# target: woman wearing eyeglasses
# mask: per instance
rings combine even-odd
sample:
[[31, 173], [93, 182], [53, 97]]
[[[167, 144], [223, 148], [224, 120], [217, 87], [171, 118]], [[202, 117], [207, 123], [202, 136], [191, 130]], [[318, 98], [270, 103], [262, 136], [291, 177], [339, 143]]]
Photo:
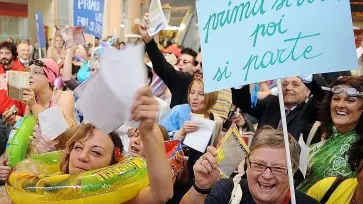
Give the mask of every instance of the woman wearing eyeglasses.
[[356, 173], [356, 177], [352, 178], [346, 179], [342, 177], [331, 177], [324, 179], [320, 181], [310, 188], [307, 194], [318, 200], [322, 203], [331, 204], [339, 203], [340, 204], [358, 204], [363, 203], [363, 147], [363, 138], [361, 138], [354, 143], [353, 143], [349, 150], [348, 159], [348, 163], [352, 171]]
[[[61, 149], [63, 149], [68, 138], [74, 132], [75, 128], [74, 115], [75, 115], [74, 108], [74, 101], [73, 94], [70, 92], [57, 90], [55, 87], [56, 80], [59, 76], [59, 69], [57, 64], [51, 59], [41, 59], [39, 60], [34, 60], [30, 61], [30, 74], [31, 72], [29, 88], [23, 89], [23, 100], [27, 105], [25, 113], [25, 116], [31, 114], [36, 117], [42, 112], [55, 105], [58, 105], [70, 127], [67, 131], [56, 138], [55, 141], [51, 141], [44, 135], [39, 132], [39, 128], [35, 128], [32, 142], [32, 146], [36, 148], [32, 149], [31, 153], [43, 153]], [[9, 112], [6, 116], [6, 121], [11, 124], [14, 124], [20, 117], [13, 115]]]
[[313, 145], [310, 149], [310, 155], [307, 174], [305, 179], [297, 188], [305, 192], [319, 180], [329, 177], [335, 177], [339, 175], [348, 178], [352, 178], [356, 175], [350, 168], [346, 158], [348, 150], [352, 143], [356, 141], [359, 137], [363, 137], [363, 119], [362, 115], [363, 109], [363, 77], [344, 77], [337, 80], [332, 86], [332, 88], [325, 89], [329, 91], [329, 93], [322, 105], [322, 109], [320, 114], [321, 118], [323, 135], [322, 134], [323, 141]]
[[[247, 158], [247, 182], [241, 182], [241, 174], [238, 174], [233, 180], [229, 179], [222, 179], [217, 181], [220, 173], [217, 167], [217, 152], [215, 148], [209, 146], [208, 152], [199, 159], [194, 166], [194, 170], [195, 180], [193, 186], [183, 198], [181, 204], [193, 203], [197, 204], [201, 203], [212, 204], [251, 204], [258, 203], [281, 204], [289, 204], [291, 196], [289, 189], [289, 182], [286, 157], [284, 143], [284, 139], [282, 130], [276, 130], [269, 126], [265, 126], [258, 129], [255, 134], [250, 148], [250, 152]], [[293, 173], [296, 172], [299, 166], [299, 160], [301, 149], [297, 141], [289, 134], [289, 143]], [[296, 190], [295, 195], [298, 204], [303, 204], [318, 203], [314, 199]]]

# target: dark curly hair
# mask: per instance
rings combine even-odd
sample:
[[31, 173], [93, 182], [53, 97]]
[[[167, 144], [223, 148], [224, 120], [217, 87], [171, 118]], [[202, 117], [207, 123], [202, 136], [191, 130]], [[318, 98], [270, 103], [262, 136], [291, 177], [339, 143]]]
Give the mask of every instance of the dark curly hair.
[[349, 150], [348, 155], [348, 163], [350, 167], [353, 172], [357, 172], [359, 169], [361, 160], [363, 159], [363, 139], [362, 137], [357, 140], [357, 141], [352, 144]]
[[18, 54], [17, 52], [17, 48], [15, 44], [10, 42], [5, 41], [1, 43], [0, 44], [0, 49], [6, 48], [7, 49], [11, 51], [13, 58], [13, 59], [17, 59]]
[[[333, 96], [333, 92], [329, 92], [326, 96], [324, 100], [322, 101], [320, 110], [320, 120], [322, 123], [322, 131], [326, 134], [326, 138], [332, 136], [333, 132], [332, 133], [333, 122], [331, 116], [331, 101]], [[359, 77], [347, 76], [348, 77], [343, 77], [339, 79], [334, 83], [333, 83], [331, 87], [333, 87], [339, 85], [346, 85], [352, 87], [361, 92], [363, 92], [363, 77]], [[362, 114], [359, 120], [355, 130], [357, 134], [361, 137], [363, 137], [363, 114]]]

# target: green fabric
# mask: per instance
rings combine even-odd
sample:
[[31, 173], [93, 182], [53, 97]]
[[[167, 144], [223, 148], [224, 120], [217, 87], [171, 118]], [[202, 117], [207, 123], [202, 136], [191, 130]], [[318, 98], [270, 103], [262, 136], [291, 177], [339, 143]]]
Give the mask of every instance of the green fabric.
[[354, 131], [344, 134], [340, 134], [333, 126], [333, 136], [326, 140], [318, 143], [312, 146], [310, 150], [309, 161], [307, 173], [305, 180], [297, 187], [297, 189], [306, 193], [309, 189], [309, 188], [319, 181], [325, 178], [330, 177], [336, 177], [340, 175], [346, 178], [355, 178], [355, 173], [351, 171], [348, 162], [347, 164], [348, 151], [352, 143], [355, 142], [358, 136]]

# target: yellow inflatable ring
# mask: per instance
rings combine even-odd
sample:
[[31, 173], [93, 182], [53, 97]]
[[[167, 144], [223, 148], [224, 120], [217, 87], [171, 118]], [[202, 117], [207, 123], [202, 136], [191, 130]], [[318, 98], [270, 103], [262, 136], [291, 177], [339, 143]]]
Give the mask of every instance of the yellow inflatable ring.
[[52, 152], [34, 156], [21, 162], [15, 166], [10, 174], [6, 185], [6, 189], [10, 197], [15, 204], [32, 204], [37, 203], [68, 204], [97, 203], [118, 204], [123, 203], [133, 198], [143, 189], [150, 185], [147, 172], [146, 161], [142, 158], [129, 155], [123, 157], [120, 162], [114, 165], [104, 168], [72, 175], [66, 174], [61, 174], [60, 169], [60, 164], [61, 152]]

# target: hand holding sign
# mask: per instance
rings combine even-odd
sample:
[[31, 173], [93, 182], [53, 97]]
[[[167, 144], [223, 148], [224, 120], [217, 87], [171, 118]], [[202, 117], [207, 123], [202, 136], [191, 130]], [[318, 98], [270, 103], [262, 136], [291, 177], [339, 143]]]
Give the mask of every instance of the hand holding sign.
[[217, 151], [214, 147], [210, 146], [207, 150], [207, 151], [208, 152], [201, 156], [199, 160], [197, 160], [197, 161], [193, 167], [195, 179], [195, 184], [198, 188], [203, 189], [208, 189], [218, 180], [220, 173], [217, 167]]
[[86, 41], [84, 33], [85, 28], [83, 27], [79, 27], [69, 27], [62, 30], [61, 31], [62, 36], [65, 42], [64, 47], [65, 51], [66, 50], [75, 46], [76, 45], [83, 45], [87, 42]]
[[146, 13], [143, 18], [139, 25], [139, 31], [143, 38], [145, 42], [145, 43], [149, 43], [152, 39], [152, 35], [151, 37], [148, 32], [149, 25], [150, 27], [150, 22], [148, 13]]

